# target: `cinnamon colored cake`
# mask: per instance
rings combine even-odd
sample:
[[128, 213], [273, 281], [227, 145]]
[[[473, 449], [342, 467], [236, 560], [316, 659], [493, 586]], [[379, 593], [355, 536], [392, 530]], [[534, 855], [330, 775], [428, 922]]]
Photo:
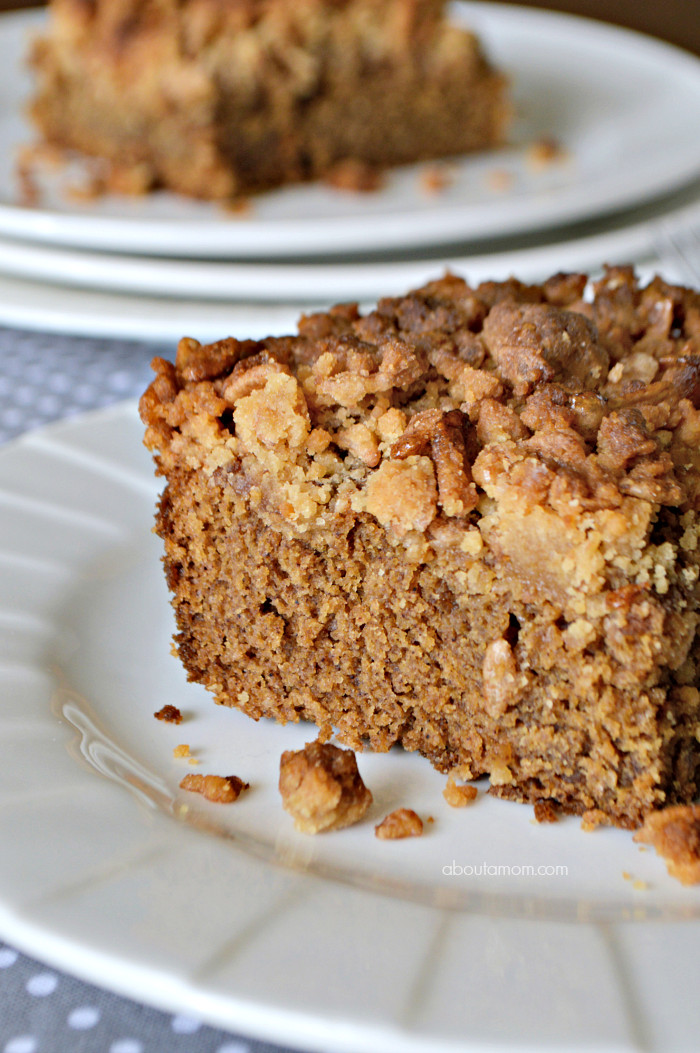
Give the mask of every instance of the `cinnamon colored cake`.
[[35, 45], [32, 61], [39, 84], [31, 115], [47, 142], [104, 159], [111, 165], [111, 186], [139, 192], [157, 186], [204, 198], [222, 199], [287, 183], [324, 177], [348, 162], [380, 167], [463, 153], [501, 143], [510, 112], [504, 78], [492, 69], [474, 35], [447, 20], [444, 0], [51, 0], [49, 30]]
[[207, 346], [181, 340], [175, 363], [155, 358], [156, 377], [140, 402], [148, 446], [166, 483], [156, 516], [178, 628], [175, 645], [190, 678], [207, 686], [220, 703], [281, 721], [309, 720], [352, 747], [387, 751], [395, 742], [426, 755], [437, 768], [469, 779], [487, 773], [495, 793], [631, 828], [663, 805], [695, 799], [700, 774], [700, 695], [697, 685], [700, 545], [700, 294], [656, 279], [642, 288], [630, 268], [609, 269], [584, 298], [585, 275], [558, 275], [540, 285], [489, 282], [474, 288], [449, 275], [403, 297], [383, 300], [365, 317], [351, 304], [300, 320], [298, 335], [254, 341], [229, 338]]

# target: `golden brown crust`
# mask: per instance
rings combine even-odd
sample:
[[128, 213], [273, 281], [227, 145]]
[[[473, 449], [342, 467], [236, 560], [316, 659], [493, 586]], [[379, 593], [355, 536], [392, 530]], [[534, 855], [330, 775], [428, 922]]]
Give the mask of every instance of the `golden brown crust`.
[[642, 288], [628, 268], [611, 268], [584, 299], [585, 276], [557, 275], [541, 285], [487, 282], [474, 289], [452, 274], [361, 316], [354, 304], [302, 319], [297, 336], [208, 345], [183, 340], [174, 363], [155, 359], [156, 378], [141, 402], [147, 442], [168, 482], [157, 519], [179, 623], [178, 648], [191, 676], [206, 683], [223, 702], [284, 720], [312, 719], [327, 735], [333, 726], [353, 748], [387, 749], [396, 741], [426, 754], [442, 770], [458, 767], [464, 779], [489, 774], [493, 793], [534, 802], [553, 799], [567, 810], [634, 827], [648, 811], [673, 801], [691, 801], [698, 788], [700, 697], [697, 687], [700, 550], [700, 394], [695, 379], [700, 356], [700, 295], [657, 279]]

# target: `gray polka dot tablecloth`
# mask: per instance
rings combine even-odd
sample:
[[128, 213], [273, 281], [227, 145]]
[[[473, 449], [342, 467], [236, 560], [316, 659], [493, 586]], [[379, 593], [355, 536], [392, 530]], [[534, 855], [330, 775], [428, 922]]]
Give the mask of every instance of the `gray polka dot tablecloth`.
[[[0, 940], [0, 1053], [279, 1053], [279, 1048], [248, 1037], [226, 1033], [187, 1016], [171, 1015], [127, 1000], [75, 979], [28, 957]], [[149, 362], [154, 353], [172, 357], [173, 347], [0, 329], [0, 442], [5, 443], [29, 429], [139, 395], [152, 377]]]

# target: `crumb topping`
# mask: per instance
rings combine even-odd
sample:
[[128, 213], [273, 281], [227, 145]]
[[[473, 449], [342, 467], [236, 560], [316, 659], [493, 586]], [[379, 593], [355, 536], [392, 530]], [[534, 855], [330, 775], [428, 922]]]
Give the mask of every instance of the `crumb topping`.
[[260, 512], [278, 527], [298, 536], [324, 528], [327, 515], [372, 516], [386, 529], [387, 539], [429, 559], [446, 524], [455, 523], [465, 557], [480, 542], [507, 559], [533, 591], [560, 605], [578, 601], [581, 623], [569, 636], [571, 647], [584, 640], [587, 609], [581, 602], [631, 577], [651, 595], [695, 587], [695, 571], [666, 546], [644, 544], [663, 506], [678, 508], [687, 518], [684, 551], [697, 543], [695, 518], [700, 492], [700, 295], [657, 279], [641, 288], [631, 268], [609, 268], [586, 300], [584, 275], [556, 275], [540, 286], [487, 282], [474, 289], [452, 274], [404, 297], [383, 300], [364, 317], [352, 303], [301, 319], [298, 335], [260, 341], [227, 339], [203, 346], [188, 338], [180, 342], [175, 363], [154, 359], [156, 377], [140, 403], [150, 445], [166, 468], [186, 445], [211, 475], [244, 478]]
[[295, 828], [302, 833], [312, 834], [344, 828], [357, 822], [363, 817], [372, 802], [372, 795], [360, 776], [354, 752], [317, 740], [307, 744], [301, 751], [285, 751], [282, 755], [280, 765], [279, 788], [284, 809], [293, 817]]

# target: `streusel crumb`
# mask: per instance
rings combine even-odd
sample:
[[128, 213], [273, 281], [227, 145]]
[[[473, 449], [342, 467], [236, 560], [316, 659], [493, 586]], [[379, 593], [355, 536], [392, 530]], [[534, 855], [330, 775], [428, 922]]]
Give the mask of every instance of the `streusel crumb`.
[[178, 707], [170, 704], [167, 704], [158, 711], [154, 713], [155, 718], [161, 721], [168, 723], [180, 724], [182, 721], [182, 714]]
[[180, 781], [180, 789], [200, 794], [212, 803], [234, 803], [243, 791], [249, 788], [249, 784], [245, 782], [236, 776], [221, 776], [210, 774], [188, 774]]
[[375, 836], [379, 839], [394, 840], [421, 836], [423, 832], [423, 822], [419, 815], [412, 809], [400, 808], [388, 814], [375, 828]]
[[457, 808], [465, 806], [472, 803], [478, 797], [478, 791], [476, 787], [472, 785], [467, 785], [458, 783], [454, 772], [449, 772], [446, 785], [443, 791], [443, 797], [451, 807]]
[[344, 828], [357, 822], [364, 816], [372, 801], [372, 795], [360, 776], [353, 751], [315, 740], [299, 751], [284, 751], [280, 764], [279, 788], [284, 809], [293, 817], [295, 828], [302, 833], [312, 834]]

